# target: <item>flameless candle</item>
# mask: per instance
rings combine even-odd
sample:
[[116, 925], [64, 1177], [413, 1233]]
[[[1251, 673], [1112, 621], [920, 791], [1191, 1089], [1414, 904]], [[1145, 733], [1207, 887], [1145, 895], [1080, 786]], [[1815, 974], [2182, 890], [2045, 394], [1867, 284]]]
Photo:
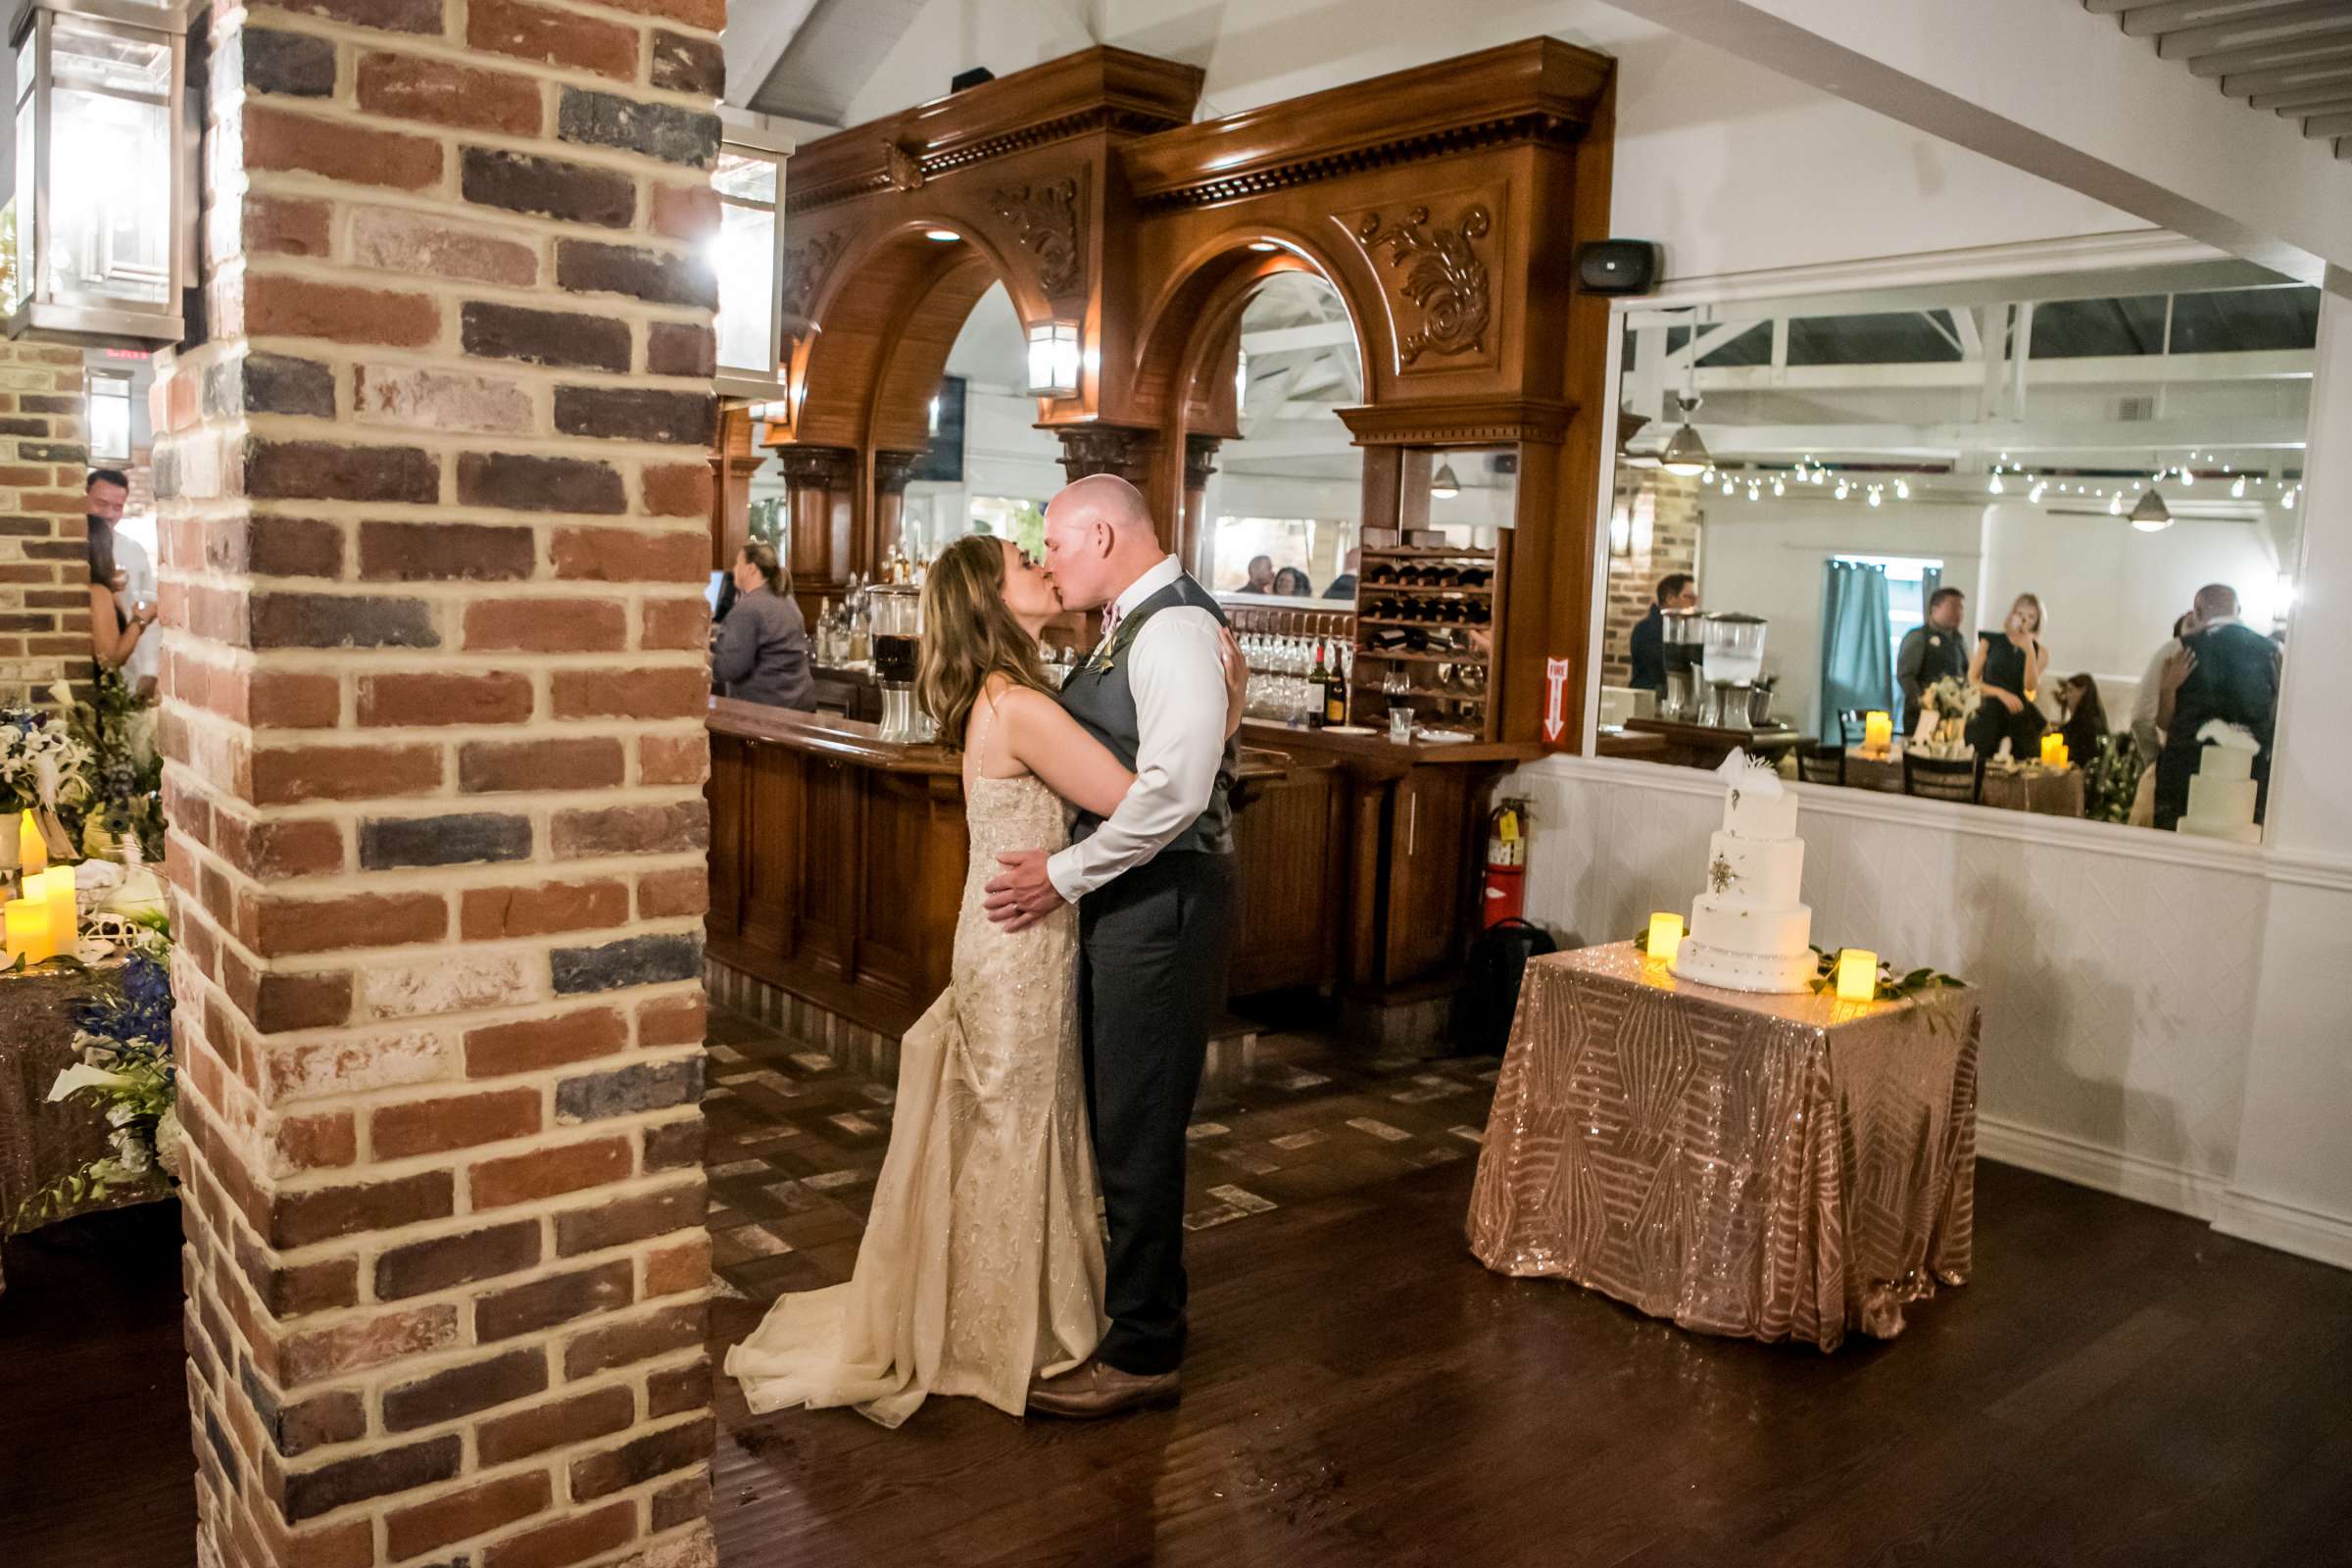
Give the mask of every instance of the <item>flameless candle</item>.
[[2054, 765], [2062, 763], [2066, 760], [2064, 743], [2060, 734], [2046, 731], [2040, 738], [2041, 761], [2046, 765]]
[[49, 909], [45, 901], [29, 898], [7, 901], [0, 908], [0, 926], [4, 926], [4, 942], [7, 960], [12, 964], [21, 956], [28, 963], [37, 962], [52, 956], [54, 950], [49, 939]]
[[48, 906], [47, 932], [51, 953], [72, 953], [77, 945], [77, 911], [75, 902], [74, 868], [70, 865], [53, 867], [25, 881], [27, 896], [40, 896]]
[[21, 815], [19, 838], [22, 873], [28, 876], [38, 873], [46, 868], [48, 859], [46, 841], [31, 810], [26, 808]]
[[1885, 752], [1890, 748], [1892, 732], [1891, 716], [1886, 711], [1873, 711], [1865, 713], [1865, 749], [1872, 752]]
[[1679, 914], [1668, 912], [1657, 912], [1650, 917], [1646, 947], [1647, 956], [1652, 961], [1671, 962], [1678, 951], [1684, 932], [1684, 920]]
[[1878, 959], [1877, 955], [1872, 951], [1847, 948], [1840, 951], [1837, 974], [1837, 997], [1845, 1002], [1869, 1002], [1875, 999]]

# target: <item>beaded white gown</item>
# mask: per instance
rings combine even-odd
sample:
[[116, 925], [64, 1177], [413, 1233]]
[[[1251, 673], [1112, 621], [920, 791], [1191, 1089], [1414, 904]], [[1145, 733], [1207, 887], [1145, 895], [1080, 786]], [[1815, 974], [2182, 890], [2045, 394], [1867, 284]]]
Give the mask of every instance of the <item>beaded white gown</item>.
[[1105, 1331], [1103, 1255], [1078, 1044], [1076, 909], [1064, 906], [1029, 929], [1007, 935], [985, 916], [982, 899], [1004, 851], [1061, 847], [1068, 837], [1063, 804], [1034, 777], [978, 778], [967, 781], [970, 864], [954, 944], [951, 985], [904, 1039], [891, 1138], [851, 1282], [784, 1297], [725, 1361], [754, 1412], [849, 1404], [884, 1426], [897, 1427], [932, 1394], [973, 1396], [1019, 1416], [1033, 1371], [1054, 1375], [1085, 1359]]

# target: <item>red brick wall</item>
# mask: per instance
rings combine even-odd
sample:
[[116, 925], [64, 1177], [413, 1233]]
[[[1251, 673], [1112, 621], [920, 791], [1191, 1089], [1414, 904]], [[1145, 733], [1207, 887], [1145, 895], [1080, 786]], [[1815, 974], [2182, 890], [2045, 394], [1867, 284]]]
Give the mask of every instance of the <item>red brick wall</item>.
[[221, 9], [212, 50], [206, 247], [210, 342], [166, 368], [153, 401], [167, 642], [164, 728], [188, 1178], [186, 1274], [203, 1561], [259, 1568], [709, 1564], [710, 1366], [703, 1349], [709, 1266], [701, 1167], [704, 617], [712, 282], [696, 256], [717, 218], [706, 173], [715, 149], [720, 0], [642, 0], [581, 9], [530, 0], [303, 0], [300, 9]]
[[86, 683], [93, 668], [88, 612], [83, 490], [86, 461], [80, 350], [73, 348], [0, 340], [0, 706], [50, 705], [49, 689], [61, 679]]
[[[1629, 637], [1633, 626], [1646, 614], [1660, 578], [1672, 572], [1696, 573], [1702, 518], [1697, 481], [1654, 470], [1618, 468], [1614, 511], [1627, 518], [1632, 555], [1610, 558], [1604, 627], [1602, 683], [1623, 686], [1630, 678]], [[1645, 520], [1648, 544], [1642, 547]]]

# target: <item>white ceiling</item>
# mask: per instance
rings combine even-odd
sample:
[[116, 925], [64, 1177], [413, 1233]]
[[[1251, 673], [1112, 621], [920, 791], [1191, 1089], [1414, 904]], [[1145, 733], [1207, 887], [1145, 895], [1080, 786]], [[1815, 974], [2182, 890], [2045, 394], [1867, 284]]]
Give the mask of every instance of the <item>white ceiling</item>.
[[2160, 59], [2177, 60], [2194, 76], [2215, 81], [2225, 96], [2245, 99], [2253, 110], [2299, 122], [2305, 137], [2331, 141], [2336, 159], [2352, 163], [2352, 0], [2079, 0], [2083, 9], [2097, 15], [2114, 15], [2126, 36], [2149, 39]]

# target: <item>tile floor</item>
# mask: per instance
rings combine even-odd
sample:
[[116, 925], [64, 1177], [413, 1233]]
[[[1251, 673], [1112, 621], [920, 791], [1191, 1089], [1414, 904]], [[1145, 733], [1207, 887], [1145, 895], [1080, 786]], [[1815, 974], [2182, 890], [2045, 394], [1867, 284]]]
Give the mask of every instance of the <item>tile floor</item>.
[[[828, 1058], [747, 1015], [713, 1009], [710, 1029], [709, 1148], [710, 1222], [721, 1291], [757, 1301], [848, 1279], [889, 1136], [894, 1089], [834, 1067]], [[1241, 1094], [1192, 1125], [1187, 1226], [1194, 1231], [1238, 1222], [1301, 1200], [1360, 1189], [1404, 1173], [1473, 1157], [1485, 1125], [1498, 1064], [1491, 1057], [1358, 1060], [1342, 1055], [1331, 1039], [1315, 1035], [1270, 1033], [1260, 1037], [1257, 1076]]]

